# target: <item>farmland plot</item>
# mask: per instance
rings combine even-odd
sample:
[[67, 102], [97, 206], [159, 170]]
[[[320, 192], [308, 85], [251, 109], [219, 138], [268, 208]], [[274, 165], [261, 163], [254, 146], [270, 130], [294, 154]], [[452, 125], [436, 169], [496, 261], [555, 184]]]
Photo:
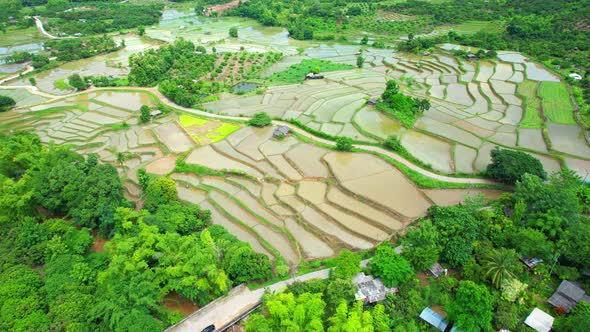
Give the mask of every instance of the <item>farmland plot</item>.
[[[345, 136], [372, 143], [396, 134], [408, 151], [425, 164], [443, 173], [471, 172], [483, 169], [490, 156], [484, 156], [494, 145], [548, 155], [565, 153], [575, 157], [588, 158], [588, 144], [582, 139], [573, 117], [573, 108], [564, 85], [543, 67], [514, 52], [501, 52], [497, 60], [472, 61], [456, 58], [444, 52], [436, 52], [429, 56], [410, 55], [368, 48], [363, 54], [372, 64], [361, 70], [343, 70], [324, 73], [324, 80], [312, 80], [297, 84], [269, 87], [265, 94], [210, 103], [204, 106], [215, 112], [234, 115], [247, 115], [263, 111], [286, 120], [296, 119], [310, 128], [334, 136]], [[366, 100], [379, 96], [383, 90], [385, 81], [396, 78], [405, 94], [421, 98], [429, 98], [432, 107], [409, 129], [402, 127], [399, 121], [380, 112], [374, 106], [365, 104]], [[337, 45], [331, 46], [324, 45], [306, 50], [304, 56], [348, 64], [348, 56], [356, 54], [356, 49]], [[554, 124], [570, 125], [576, 148], [568, 148], [564, 143], [566, 139], [557, 134]], [[542, 137], [537, 130], [546, 124], [549, 129], [547, 137]], [[552, 144], [553, 149], [548, 150], [545, 140]], [[281, 163], [280, 158], [275, 158], [275, 162]], [[452, 152], [454, 146], [459, 147]]]
[[[206, 146], [196, 147], [184, 160], [189, 165], [197, 165], [221, 171], [236, 170], [231, 176], [213, 177], [202, 175], [173, 174], [172, 178], [179, 183], [195, 189], [195, 197], [190, 197], [194, 191], [183, 189], [182, 200], [210, 202], [222, 216], [222, 223], [231, 222], [233, 228], [240, 228], [237, 232], [254, 246], [263, 246], [267, 253], [274, 258], [281, 256], [292, 265], [296, 265], [299, 256], [309, 259], [332, 256], [342, 248], [369, 249], [399, 231], [412, 219], [424, 215], [433, 201], [393, 166], [373, 155], [337, 152], [299, 141], [291, 136], [281, 140], [272, 139], [273, 127], [260, 128], [245, 127], [231, 134], [226, 140]], [[262, 164], [272, 165], [272, 169], [265, 170], [261, 168]], [[203, 191], [208, 192], [207, 198], [203, 198]]]

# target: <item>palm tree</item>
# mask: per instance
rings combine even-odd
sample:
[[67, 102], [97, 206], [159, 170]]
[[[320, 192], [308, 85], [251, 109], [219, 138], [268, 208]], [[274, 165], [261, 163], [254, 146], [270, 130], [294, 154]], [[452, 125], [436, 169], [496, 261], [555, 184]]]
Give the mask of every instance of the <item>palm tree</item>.
[[499, 248], [501, 249], [494, 249], [485, 254], [482, 260], [482, 265], [485, 277], [489, 277], [493, 285], [498, 289], [502, 285], [502, 281], [508, 278], [514, 278], [514, 273], [519, 267], [518, 257], [515, 251], [511, 249]]

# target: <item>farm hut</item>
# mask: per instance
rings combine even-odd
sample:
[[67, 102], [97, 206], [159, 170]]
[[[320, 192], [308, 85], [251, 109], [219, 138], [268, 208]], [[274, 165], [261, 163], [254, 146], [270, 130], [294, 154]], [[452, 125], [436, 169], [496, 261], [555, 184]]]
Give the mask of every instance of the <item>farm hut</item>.
[[433, 267], [430, 267], [429, 272], [436, 278], [440, 277], [442, 275], [446, 275], [447, 273], [447, 269], [443, 268], [443, 266], [438, 262], [436, 262], [436, 263], [431, 266]]
[[401, 255], [403, 251], [404, 247], [403, 245], [400, 245], [396, 247], [395, 246], [394, 250], [397, 254]]
[[324, 77], [324, 76], [320, 74], [316, 74], [312, 72], [310, 73], [308, 73], [305, 77], [305, 79], [323, 79]]
[[467, 55], [467, 59], [470, 60], [474, 60], [478, 57], [477, 56], [471, 53]]
[[368, 100], [367, 103], [369, 105], [376, 105], [377, 101], [377, 99], [376, 98], [372, 98]]
[[533, 269], [535, 267], [539, 264], [543, 262], [543, 260], [539, 258], [531, 258], [521, 257], [520, 261], [524, 263], [529, 269]]
[[272, 138], [280, 138], [290, 133], [290, 128], [286, 126], [279, 126], [279, 127], [275, 129], [272, 136], [274, 137]]
[[362, 272], [353, 277], [353, 283], [357, 285], [358, 289], [355, 295], [355, 300], [362, 300], [365, 304], [369, 304], [385, 300], [387, 294], [392, 293], [396, 293], [398, 292], [397, 288], [389, 288], [384, 285], [382, 281], [371, 276], [366, 275]]
[[426, 51], [424, 51], [423, 54], [423, 56], [429, 56], [430, 54], [430, 52]]
[[586, 302], [590, 304], [590, 296], [587, 295], [583, 289], [576, 284], [567, 280], [563, 280], [559, 286], [554, 294], [549, 298], [548, 302], [555, 307], [559, 307], [563, 308], [567, 312], [569, 312], [571, 307], [575, 306], [578, 302], [582, 301]]
[[554, 317], [535, 307], [534, 309], [525, 320], [525, 324], [539, 332], [549, 332], [551, 329], [554, 321]]
[[428, 307], [426, 307], [420, 314], [420, 318], [425, 321], [431, 325], [435, 328], [443, 332], [445, 332], [446, 331], [449, 324], [443, 316], [435, 311]]
[[582, 80], [582, 76], [580, 74], [574, 73], [572, 73], [568, 75], [570, 77], [575, 80]]
[[151, 117], [154, 118], [162, 115], [164, 113], [160, 110], [153, 110], [155, 111], [151, 111], [150, 114]]

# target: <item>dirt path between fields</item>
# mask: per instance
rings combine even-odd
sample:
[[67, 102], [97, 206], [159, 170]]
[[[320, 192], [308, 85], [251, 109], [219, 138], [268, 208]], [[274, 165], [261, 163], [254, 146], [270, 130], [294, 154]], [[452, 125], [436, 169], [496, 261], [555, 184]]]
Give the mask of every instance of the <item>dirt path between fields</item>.
[[[353, 144], [354, 148], [365, 151], [372, 152], [391, 158], [420, 174], [433, 179], [445, 182], [461, 184], [496, 184], [498, 183], [488, 179], [474, 178], [458, 178], [435, 173], [414, 164], [410, 161], [395, 153], [378, 146], [361, 144]], [[166, 97], [158, 91], [157, 87], [150, 88], [134, 87], [111, 87], [109, 88], [94, 88], [87, 90], [64, 96], [53, 96], [53, 99], [61, 99], [85, 93], [89, 91], [113, 90], [138, 91], [145, 91], [153, 93], [163, 104], [192, 114], [209, 118], [244, 121], [250, 119], [247, 117], [242, 117], [221, 115], [176, 105]], [[273, 125], [281, 125], [289, 127], [292, 131], [311, 140], [330, 146], [335, 146], [336, 142], [321, 138], [314, 135], [288, 122], [279, 120], [273, 120]], [[29, 90], [33, 93], [46, 97], [48, 94], [32, 90], [30, 86]], [[7, 88], [1, 86], [0, 88]]]

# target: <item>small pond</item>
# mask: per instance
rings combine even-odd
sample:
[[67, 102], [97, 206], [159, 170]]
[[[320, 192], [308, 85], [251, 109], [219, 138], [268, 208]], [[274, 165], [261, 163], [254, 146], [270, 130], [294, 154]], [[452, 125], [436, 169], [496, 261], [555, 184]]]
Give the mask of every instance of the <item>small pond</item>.
[[236, 93], [240, 91], [247, 92], [257, 88], [259, 85], [259, 84], [247, 82], [240, 82], [232, 87], [232, 92]]

